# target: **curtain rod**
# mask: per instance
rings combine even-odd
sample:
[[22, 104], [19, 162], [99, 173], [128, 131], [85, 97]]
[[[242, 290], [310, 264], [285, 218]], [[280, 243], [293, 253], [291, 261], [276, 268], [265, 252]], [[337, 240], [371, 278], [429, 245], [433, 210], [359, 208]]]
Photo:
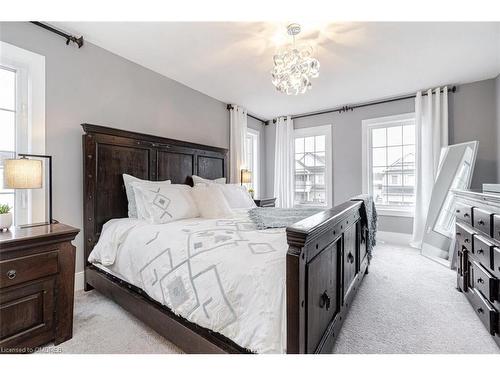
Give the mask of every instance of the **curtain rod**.
[[[291, 115], [291, 119], [295, 119], [325, 114], [336, 112], [340, 113], [349, 111], [353, 111], [355, 109], [375, 105], [388, 103], [402, 100], [415, 98], [417, 94], [408, 95], [391, 98], [368, 102], [358, 104], [350, 106], [349, 105], [345, 105], [341, 107], [319, 111], [295, 115]], [[457, 88], [454, 84], [447, 92], [454, 93], [457, 91]], [[427, 96], [427, 92], [423, 92], [421, 96]], [[272, 122], [276, 124], [276, 119], [273, 119]], [[266, 125], [270, 123], [269, 120]]]
[[[263, 120], [247, 112], [247, 116], [252, 118], [258, 121], [259, 121], [265, 125], [266, 125], [270, 122], [269, 121]], [[227, 110], [229, 110], [233, 109], [233, 106], [230, 104], [227, 105]]]
[[33, 24], [63, 37], [66, 39], [66, 45], [69, 45], [70, 41], [78, 45], [78, 49], [82, 47], [84, 43], [84, 39], [83, 36], [77, 37], [73, 35], [68, 34], [49, 25], [43, 23], [41, 22], [31, 21], [29, 22]]

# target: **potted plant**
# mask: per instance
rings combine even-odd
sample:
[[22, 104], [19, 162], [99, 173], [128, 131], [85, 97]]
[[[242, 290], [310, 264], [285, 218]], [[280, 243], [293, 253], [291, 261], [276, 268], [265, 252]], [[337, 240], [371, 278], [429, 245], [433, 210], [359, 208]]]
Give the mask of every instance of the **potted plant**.
[[5, 228], [7, 231], [12, 224], [12, 214], [10, 211], [11, 208], [6, 204], [0, 204], [0, 231], [3, 231]]
[[254, 198], [254, 190], [255, 189], [251, 188], [249, 189], [248, 190], [248, 191], [251, 197]]

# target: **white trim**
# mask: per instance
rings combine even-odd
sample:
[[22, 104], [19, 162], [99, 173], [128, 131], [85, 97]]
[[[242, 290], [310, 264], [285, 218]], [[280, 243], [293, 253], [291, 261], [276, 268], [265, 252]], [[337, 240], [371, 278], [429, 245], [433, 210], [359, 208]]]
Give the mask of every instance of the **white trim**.
[[74, 290], [75, 291], [79, 291], [84, 289], [84, 271], [80, 271], [75, 273]]
[[[381, 117], [362, 120], [362, 190], [363, 194], [371, 194], [371, 175], [368, 166], [371, 166], [371, 154], [368, 150], [368, 145], [372, 143], [369, 137], [369, 129], [385, 127], [389, 124], [392, 124], [396, 122], [404, 122], [415, 119], [415, 113], [413, 112], [401, 114]], [[383, 207], [377, 207], [377, 212], [382, 216], [414, 217], [414, 209], [395, 208], [389, 207], [385, 208]], [[417, 150], [417, 145], [414, 146]]]
[[[300, 205], [300, 207], [324, 207], [331, 208], [333, 205], [333, 160], [332, 156], [333, 152], [332, 148], [333, 144], [332, 135], [332, 127], [331, 123], [326, 125], [316, 126], [294, 129], [294, 141], [292, 146], [294, 159], [293, 164], [293, 174], [295, 180], [295, 140], [295, 138], [321, 135], [325, 135], [326, 140], [325, 145], [325, 151], [326, 163], [325, 167], [326, 171], [325, 181], [326, 185], [326, 190], [325, 194], [327, 202], [326, 206], [310, 205]], [[292, 188], [295, 195], [295, 181], [294, 179], [294, 185]]]

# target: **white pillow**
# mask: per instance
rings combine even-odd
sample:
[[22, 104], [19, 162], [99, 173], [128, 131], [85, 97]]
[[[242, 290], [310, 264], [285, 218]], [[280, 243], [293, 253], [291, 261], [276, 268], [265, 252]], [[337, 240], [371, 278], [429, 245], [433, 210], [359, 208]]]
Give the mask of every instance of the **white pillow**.
[[160, 181], [155, 181], [143, 180], [127, 174], [122, 174], [125, 187], [126, 194], [128, 202], [128, 218], [137, 218], [137, 213], [136, 202], [134, 193], [133, 189], [131, 185], [132, 182], [137, 182], [148, 183], [156, 185], [160, 185], [170, 184], [171, 182], [170, 180]]
[[232, 212], [228, 203], [221, 190], [214, 184], [199, 184], [191, 189], [193, 198], [197, 205], [201, 217], [211, 219], [233, 217]]
[[245, 187], [237, 184], [219, 184], [215, 186], [221, 190], [229, 205], [231, 209], [250, 208], [256, 207], [255, 203]]
[[205, 179], [195, 175], [192, 176], [194, 186], [202, 184], [206, 185], [209, 184], [224, 184], [226, 183], [226, 179], [225, 177], [221, 178], [213, 179], [215, 180]]
[[177, 220], [189, 218], [198, 217], [199, 213], [197, 206], [191, 194], [191, 186], [179, 184], [171, 185], [158, 185], [154, 186], [150, 184], [139, 182], [131, 182], [135, 194], [138, 218], [146, 221], [152, 224], [161, 224]]

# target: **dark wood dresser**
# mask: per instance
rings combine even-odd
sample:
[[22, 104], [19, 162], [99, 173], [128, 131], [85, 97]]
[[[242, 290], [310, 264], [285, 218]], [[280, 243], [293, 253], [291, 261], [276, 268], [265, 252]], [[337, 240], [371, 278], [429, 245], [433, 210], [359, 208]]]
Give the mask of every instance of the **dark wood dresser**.
[[454, 191], [456, 198], [455, 212], [456, 216], [457, 278], [457, 287], [465, 294], [476, 313], [486, 328], [494, 338], [496, 342], [500, 347], [500, 322], [499, 318], [500, 312], [500, 194], [465, 191]]
[[57, 345], [72, 337], [75, 265], [75, 248], [71, 243], [80, 230], [60, 223], [21, 229], [13, 228], [9, 231], [0, 233], [0, 353], [26, 353], [39, 346], [52, 341]]
[[257, 207], [275, 207], [275, 204], [276, 198], [254, 198], [254, 201]]

